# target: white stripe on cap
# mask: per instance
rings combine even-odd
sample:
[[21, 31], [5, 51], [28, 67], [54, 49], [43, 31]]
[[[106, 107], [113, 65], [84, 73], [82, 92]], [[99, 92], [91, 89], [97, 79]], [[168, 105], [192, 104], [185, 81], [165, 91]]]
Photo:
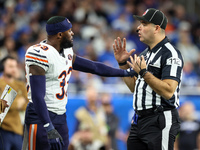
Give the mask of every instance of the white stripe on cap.
[[164, 15], [162, 11], [160, 11], [162, 14], [163, 18], [161, 23], [160, 26], [161, 27], [164, 21]]
[[150, 23], [151, 21], [158, 10], [156, 10], [149, 21]]

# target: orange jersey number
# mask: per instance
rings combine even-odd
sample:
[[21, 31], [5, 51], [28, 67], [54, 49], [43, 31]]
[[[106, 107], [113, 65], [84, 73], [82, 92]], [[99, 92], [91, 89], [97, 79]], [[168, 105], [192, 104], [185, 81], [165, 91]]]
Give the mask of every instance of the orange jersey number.
[[32, 47], [39, 47], [44, 50], [47, 51], [49, 48], [47, 46], [39, 44], [37, 44]]
[[67, 96], [67, 94], [64, 88], [67, 82], [67, 85], [69, 81], [65, 82], [67, 81], [65, 80], [67, 75], [71, 74], [69, 73], [72, 72], [72, 67], [69, 67], [69, 69], [66, 74], [66, 71], [64, 71], [59, 75], [58, 79], [59, 79], [63, 78], [62, 82], [60, 82], [61, 91], [62, 93], [61, 94], [59, 93], [56, 94], [57, 99], [61, 100], [65, 97], [63, 96]]

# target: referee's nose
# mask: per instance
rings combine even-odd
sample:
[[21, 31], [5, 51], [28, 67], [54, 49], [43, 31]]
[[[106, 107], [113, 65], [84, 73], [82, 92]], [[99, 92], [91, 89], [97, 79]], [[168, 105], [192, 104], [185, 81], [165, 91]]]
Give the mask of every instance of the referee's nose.
[[139, 32], [141, 28], [141, 23], [137, 28], [136, 32], [138, 33]]
[[140, 29], [139, 30], [138, 26], [136, 32], [139, 33]]

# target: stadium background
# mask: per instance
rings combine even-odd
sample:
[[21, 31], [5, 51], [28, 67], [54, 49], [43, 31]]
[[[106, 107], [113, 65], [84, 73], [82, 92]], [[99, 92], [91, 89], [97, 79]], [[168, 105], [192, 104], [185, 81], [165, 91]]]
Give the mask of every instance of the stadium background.
[[[37, 43], [46, 38], [45, 27], [45, 23], [52, 15], [59, 15], [67, 17], [73, 23], [74, 41], [74, 50], [77, 54], [95, 61], [99, 61], [114, 67], [119, 67], [113, 56], [112, 46], [114, 39], [119, 36], [127, 38], [127, 50], [135, 48], [139, 54], [146, 46], [140, 42], [135, 31], [138, 24], [132, 17], [133, 14], [141, 15], [149, 7], [157, 8], [163, 11], [167, 16], [169, 22], [166, 31], [167, 35], [173, 44], [179, 48], [183, 55], [185, 62], [180, 100], [181, 104], [186, 101], [192, 101], [196, 107], [196, 113], [200, 121], [200, 100], [200, 42], [200, 9], [200, 0], [135, 0], [5, 0], [0, 0], [0, 60], [6, 56], [11, 55], [17, 58], [19, 63], [19, 71], [16, 78], [25, 82], [24, 63], [24, 57], [26, 50], [29, 46]], [[67, 107], [67, 117], [71, 137], [74, 131], [74, 124], [75, 120], [74, 115], [75, 110], [81, 106], [86, 105], [85, 96], [85, 89], [90, 83], [97, 89], [99, 93], [107, 92], [112, 95], [112, 102], [115, 114], [119, 117], [120, 123], [119, 128], [126, 133], [129, 129], [132, 112], [132, 95], [121, 79], [122, 78], [104, 78], [89, 74], [81, 73], [74, 71], [70, 80], [68, 94], [69, 101]], [[121, 141], [118, 141], [120, 150], [125, 150], [125, 144]]]

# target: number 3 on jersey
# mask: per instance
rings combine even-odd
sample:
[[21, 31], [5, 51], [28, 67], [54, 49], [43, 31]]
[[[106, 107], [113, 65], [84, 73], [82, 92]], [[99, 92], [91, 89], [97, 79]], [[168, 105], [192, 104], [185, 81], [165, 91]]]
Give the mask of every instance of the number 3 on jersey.
[[[63, 71], [59, 76], [58, 78], [61, 79], [59, 78], [63, 78], [63, 79], [61, 83], [60, 81], [60, 85], [62, 93], [61, 94], [59, 93], [56, 94], [57, 99], [62, 100], [64, 98], [65, 94], [65, 89], [64, 88], [66, 84], [65, 78], [66, 78], [66, 71]], [[64, 76], [64, 77], [63, 77], [63, 76]]]
[[66, 83], [66, 79], [65, 81], [67, 75], [70, 74], [71, 70], [72, 72], [72, 67], [70, 67], [67, 74], [66, 71], [64, 71], [59, 75], [58, 79], [64, 78], [63, 79], [61, 83], [60, 81], [60, 85], [62, 93], [61, 94], [59, 93], [56, 94], [57, 99], [62, 100], [66, 94], [67, 97], [67, 95], [64, 88], [65, 88]]

